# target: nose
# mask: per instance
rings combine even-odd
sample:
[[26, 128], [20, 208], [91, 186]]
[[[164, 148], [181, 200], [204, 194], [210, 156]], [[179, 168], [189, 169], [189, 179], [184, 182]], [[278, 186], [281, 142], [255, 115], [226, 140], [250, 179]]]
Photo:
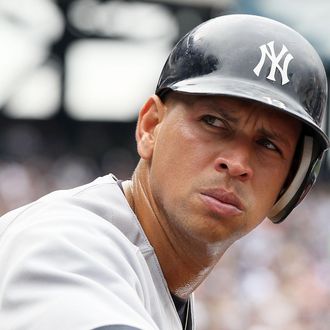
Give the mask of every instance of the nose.
[[251, 152], [248, 146], [243, 144], [239, 146], [234, 146], [225, 152], [223, 152], [216, 158], [215, 163], [215, 167], [216, 171], [221, 172], [225, 172], [231, 177], [236, 178], [242, 181], [247, 181], [253, 177], [253, 170], [251, 164]]

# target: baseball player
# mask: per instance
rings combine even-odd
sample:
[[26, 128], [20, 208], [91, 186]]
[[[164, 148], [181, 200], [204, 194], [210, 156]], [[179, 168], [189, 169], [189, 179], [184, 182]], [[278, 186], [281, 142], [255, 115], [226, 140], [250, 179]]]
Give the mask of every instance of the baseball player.
[[112, 175], [101, 177], [89, 184], [66, 191], [57, 191], [3, 216], [0, 221], [0, 328], [6, 330], [37, 330], [142, 329], [146, 330], [195, 329], [192, 293], [203, 282], [224, 253], [234, 242], [251, 231], [267, 217], [275, 223], [283, 221], [309, 190], [317, 177], [323, 153], [328, 147], [328, 139], [320, 126], [327, 100], [327, 82], [324, 68], [317, 53], [303, 37], [285, 25], [269, 19], [250, 15], [230, 15], [212, 19], [195, 28], [180, 40], [170, 54], [161, 73], [155, 94], [148, 99], [140, 111], [136, 130], [137, 148], [141, 159], [130, 181], [121, 182]]

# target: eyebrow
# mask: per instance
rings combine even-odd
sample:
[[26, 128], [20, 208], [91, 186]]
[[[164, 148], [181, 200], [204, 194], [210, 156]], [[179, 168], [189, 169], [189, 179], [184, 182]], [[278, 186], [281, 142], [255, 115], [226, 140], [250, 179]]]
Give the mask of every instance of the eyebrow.
[[226, 110], [223, 106], [219, 106], [219, 104], [216, 108], [215, 106], [215, 110], [225, 118], [223, 119], [225, 119], [233, 123], [238, 123], [240, 118], [234, 115], [233, 114], [234, 110], [232, 108], [231, 111]]
[[218, 113], [225, 119], [235, 124], [236, 123], [238, 123], [240, 119], [239, 116], [236, 116], [232, 113], [235, 112], [235, 109], [231, 108], [230, 111], [226, 106], [216, 103], [218, 102], [209, 101], [211, 102], [205, 102], [205, 105], [211, 108]]
[[281, 134], [278, 133], [274, 131], [271, 131], [263, 127], [259, 129], [258, 128], [258, 133], [262, 134], [262, 135], [266, 136], [271, 139], [279, 142], [285, 145], [291, 146], [292, 145], [286, 137]]

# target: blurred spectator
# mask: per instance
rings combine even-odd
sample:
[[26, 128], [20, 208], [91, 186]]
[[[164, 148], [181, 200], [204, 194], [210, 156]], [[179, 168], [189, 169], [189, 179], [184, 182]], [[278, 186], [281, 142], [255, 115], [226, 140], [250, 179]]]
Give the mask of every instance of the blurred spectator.
[[241, 241], [221, 260], [216, 269], [210, 276], [207, 282], [200, 287], [196, 295], [198, 301], [197, 308], [197, 317], [201, 315], [198, 329], [209, 330], [223, 329], [228, 330], [281, 330], [285, 329], [296, 330], [325, 330], [329, 328], [330, 320], [330, 283], [328, 279], [330, 268], [329, 258], [330, 254], [330, 225], [328, 220], [329, 208], [329, 191], [326, 186], [319, 185], [318, 189], [280, 225], [274, 225], [266, 220], [257, 230]]

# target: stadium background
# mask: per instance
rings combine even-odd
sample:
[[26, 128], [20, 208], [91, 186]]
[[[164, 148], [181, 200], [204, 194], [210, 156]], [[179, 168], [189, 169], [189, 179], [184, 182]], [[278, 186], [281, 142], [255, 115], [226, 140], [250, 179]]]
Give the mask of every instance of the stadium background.
[[[249, 1], [229, 0], [105, 1], [89, 0], [1, 0], [0, 8], [0, 214], [31, 201], [52, 190], [68, 188], [85, 183], [110, 171], [124, 180], [130, 176], [138, 159], [135, 149], [134, 132], [136, 115], [143, 102], [153, 91], [162, 65], [173, 43], [194, 26], [211, 17], [233, 13], [261, 14], [289, 24], [304, 35], [320, 53], [328, 72], [330, 63], [330, 43], [328, 39], [330, 28], [330, 3], [325, 0], [290, 0], [253, 0]], [[196, 291], [196, 311], [199, 330], [327, 330], [330, 326], [330, 248], [329, 197], [330, 157], [323, 166], [320, 178], [312, 194], [279, 226], [266, 221], [254, 232], [234, 246], [224, 257], [206, 283]], [[327, 131], [329, 126], [327, 119], [324, 124]]]

